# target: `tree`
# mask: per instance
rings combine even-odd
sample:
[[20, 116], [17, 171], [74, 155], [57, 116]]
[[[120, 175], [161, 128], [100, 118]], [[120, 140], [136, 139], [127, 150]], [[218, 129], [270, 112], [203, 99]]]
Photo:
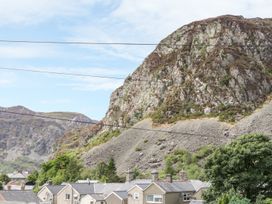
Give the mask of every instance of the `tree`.
[[41, 169], [37, 178], [37, 185], [40, 186], [44, 184], [44, 183], [48, 181], [52, 181], [53, 184], [59, 184], [63, 182], [73, 182], [79, 179], [83, 166], [76, 156], [75, 154], [67, 153], [58, 156], [54, 159], [42, 164]]
[[93, 170], [89, 170], [89, 171], [91, 175], [89, 176], [90, 178], [99, 180], [102, 182], [120, 182], [121, 180], [121, 178], [117, 175], [115, 162], [113, 158], [110, 158], [109, 162], [108, 163], [102, 162], [97, 165]]
[[248, 198], [254, 203], [258, 195], [262, 195], [267, 198], [272, 196], [272, 142], [268, 137], [257, 134], [243, 135], [229, 144], [217, 149], [206, 162], [205, 171], [207, 178], [212, 182], [212, 186], [205, 195], [205, 199], [208, 201], [214, 200], [223, 193], [233, 189], [244, 197]]
[[246, 198], [243, 197], [237, 193], [236, 193], [233, 189], [228, 192], [223, 194], [218, 198], [217, 199], [215, 203], [218, 204], [250, 204], [250, 200]]
[[10, 180], [10, 179], [7, 175], [3, 174], [1, 174], [0, 177], [0, 182], [5, 183], [5, 184], [9, 182]]

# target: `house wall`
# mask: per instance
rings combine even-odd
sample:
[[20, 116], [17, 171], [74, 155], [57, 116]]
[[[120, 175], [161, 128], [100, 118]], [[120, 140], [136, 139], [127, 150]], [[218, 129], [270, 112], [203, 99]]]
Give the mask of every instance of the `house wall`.
[[153, 194], [158, 195], [162, 195], [163, 199], [163, 200], [162, 204], [169, 204], [171, 203], [166, 203], [165, 200], [165, 192], [160, 188], [156, 185], [155, 184], [151, 184], [147, 189], [146, 188], [143, 194], [143, 204], [151, 204], [147, 202], [146, 201], [146, 196], [151, 194], [155, 195]]
[[123, 202], [123, 200], [122, 200], [115, 195], [116, 194], [112, 194], [106, 198], [106, 203], [113, 204], [127, 204], [127, 202]]
[[[140, 188], [136, 186], [129, 191], [128, 192], [128, 204], [143, 204], [143, 198], [144, 200], [143, 193], [142, 189], [140, 189]], [[139, 195], [139, 199], [137, 200], [135, 200], [133, 196], [135, 194], [133, 193], [138, 193]]]
[[[58, 193], [57, 198], [57, 204], [72, 204], [73, 191], [71, 186], [69, 185], [67, 185]], [[66, 194], [70, 194], [70, 199], [68, 200], [66, 200]]]
[[197, 200], [203, 200], [202, 196], [203, 194], [207, 189], [208, 188], [203, 188], [201, 189], [197, 192], [193, 194], [193, 197]]
[[165, 203], [168, 204], [181, 204], [181, 203], [183, 204], [181, 197], [179, 192], [177, 193], [166, 193], [165, 196]]
[[50, 197], [51, 199], [52, 197], [53, 203], [53, 204], [57, 204], [56, 197], [55, 195], [55, 198], [51, 192], [47, 187], [45, 187], [43, 188], [39, 191], [37, 195], [39, 199], [41, 199], [43, 201], [51, 201]]
[[90, 195], [87, 195], [83, 197], [82, 198], [80, 202], [80, 204], [91, 204], [92, 201], [94, 203], [92, 204], [96, 204], [96, 200], [91, 197]]

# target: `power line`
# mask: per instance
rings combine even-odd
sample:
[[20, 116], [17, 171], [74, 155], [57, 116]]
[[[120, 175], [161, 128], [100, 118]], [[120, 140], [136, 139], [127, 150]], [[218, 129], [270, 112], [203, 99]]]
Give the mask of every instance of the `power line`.
[[34, 40], [12, 40], [0, 39], [0, 43], [12, 43], [31, 44], [51, 44], [70, 45], [114, 45], [133, 46], [154, 46], [159, 45], [156, 43], [148, 43], [130, 42], [97, 42], [79, 41], [54, 41]]
[[[129, 129], [142, 131], [151, 132], [158, 132], [162, 133], [175, 134], [186, 135], [186, 139], [187, 137], [189, 140], [189, 136], [207, 137], [214, 138], [218, 138], [220, 137], [211, 135], [194, 133], [184, 132], [180, 132], [167, 130], [155, 129], [145, 128], [126, 126], [115, 125], [111, 124], [99, 123], [91, 121], [74, 120], [72, 119], [64, 118], [60, 118], [43, 115], [34, 114], [30, 113], [22, 113], [10, 111], [2, 109], [2, 111], [0, 108], [0, 113], [4, 113], [16, 115], [24, 116], [41, 118], [45, 119], [56, 120], [65, 121], [75, 123], [87, 124], [104, 126], [107, 127], [112, 127], [116, 128]], [[267, 134], [263, 133], [266, 137], [267, 136], [271, 137], [272, 135]], [[240, 136], [241, 134], [238, 135], [232, 134], [230, 136]], [[225, 136], [228, 137], [230, 137], [229, 136]], [[250, 133], [253, 134], [255, 133]]]
[[[120, 80], [124, 80], [127, 78], [125, 77], [106, 76], [100, 75], [82, 74], [80, 73], [64, 72], [50, 71], [38, 69], [33, 69], [19, 68], [1, 67], [0, 66], [0, 70], [18, 71], [24, 72], [41, 73], [46, 74], [63, 75], [69, 76], [86, 77], [98, 78], [109, 79]], [[146, 81], [148, 80], [138, 79], [132, 79], [130, 80], [137, 81]]]
[[142, 131], [158, 132], [162, 133], [175, 134], [179, 134], [195, 136], [195, 135], [202, 136], [211, 137], [211, 135], [198, 134], [185, 132], [180, 132], [164, 130], [154, 129], [144, 128], [132, 127], [116, 125], [102, 123], [102, 124], [91, 121], [73, 120], [74, 119], [60, 118], [43, 115], [34, 114], [30, 113], [22, 113], [11, 111], [5, 110], [1, 109], [3, 110], [0, 110], [0, 113], [5, 113], [9, 114], [16, 115], [24, 116], [41, 118], [45, 119], [56, 120], [65, 121], [75, 123], [87, 124], [98, 125], [109, 127], [119, 128], [126, 129], [130, 129]]

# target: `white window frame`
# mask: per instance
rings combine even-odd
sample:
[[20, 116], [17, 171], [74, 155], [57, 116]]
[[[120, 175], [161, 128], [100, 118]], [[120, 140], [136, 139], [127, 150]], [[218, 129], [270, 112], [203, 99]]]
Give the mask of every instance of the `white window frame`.
[[[163, 196], [158, 194], [150, 194], [148, 195], [146, 195], [146, 202], [149, 203], [163, 203]], [[151, 196], [152, 196], [152, 200], [148, 200], [148, 197]], [[156, 201], [156, 199], [160, 199], [160, 201]]]
[[71, 199], [71, 195], [67, 193], [65, 195], [65, 200], [70, 200]]
[[190, 201], [191, 199], [191, 194], [189, 193], [182, 193], [182, 197], [183, 201]]
[[135, 200], [139, 200], [139, 196], [140, 196], [138, 192], [134, 192], [133, 197]]

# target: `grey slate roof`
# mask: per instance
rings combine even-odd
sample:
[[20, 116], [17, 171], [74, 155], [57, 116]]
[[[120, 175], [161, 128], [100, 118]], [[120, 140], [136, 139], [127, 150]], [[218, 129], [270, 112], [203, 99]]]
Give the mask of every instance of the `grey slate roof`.
[[104, 197], [105, 198], [102, 194], [89, 194], [97, 201], [104, 201]]
[[46, 187], [50, 190], [53, 195], [57, 195], [57, 194], [61, 189], [65, 187], [64, 185], [47, 185]]
[[127, 191], [114, 191], [114, 193], [116, 193], [119, 197], [123, 199], [123, 200], [128, 198], [128, 194]]
[[71, 185], [80, 195], [84, 195], [96, 193], [94, 191], [94, 183], [71, 183]]
[[39, 200], [37, 196], [31, 191], [0, 191], [0, 195], [6, 200], [4, 201], [12, 201], [16, 202], [17, 201], [28, 202], [39, 203]]
[[135, 184], [143, 190], [151, 184]]
[[183, 182], [175, 181], [171, 183], [169, 182], [154, 182], [158, 185], [166, 192], [182, 192], [191, 191], [195, 191], [195, 189], [191, 182], [189, 181]]

